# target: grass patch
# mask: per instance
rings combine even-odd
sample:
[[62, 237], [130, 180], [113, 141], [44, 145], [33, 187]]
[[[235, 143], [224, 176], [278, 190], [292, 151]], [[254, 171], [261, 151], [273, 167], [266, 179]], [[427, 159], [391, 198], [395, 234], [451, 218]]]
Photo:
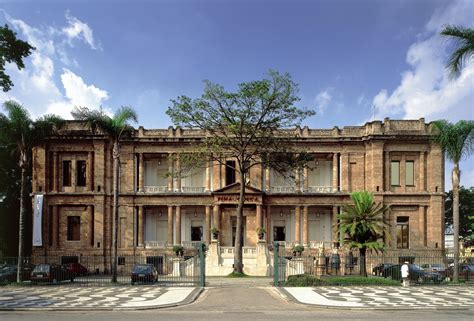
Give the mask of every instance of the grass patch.
[[288, 281], [285, 282], [285, 286], [297, 287], [312, 286], [359, 286], [363, 285], [372, 286], [376, 285], [391, 286], [400, 286], [400, 282], [395, 280], [387, 279], [380, 277], [372, 277], [350, 276], [346, 276], [324, 277], [320, 278], [310, 275], [303, 274], [301, 275], [293, 275], [288, 277]]
[[239, 273], [233, 272], [231, 273], [225, 277], [229, 278], [240, 278], [249, 277], [248, 275], [244, 273]]

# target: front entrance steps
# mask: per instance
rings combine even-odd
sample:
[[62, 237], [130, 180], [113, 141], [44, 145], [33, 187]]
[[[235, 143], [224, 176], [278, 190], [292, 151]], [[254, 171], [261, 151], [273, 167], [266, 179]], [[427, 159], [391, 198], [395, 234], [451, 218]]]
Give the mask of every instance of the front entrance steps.
[[215, 276], [217, 277], [206, 276], [206, 287], [231, 288], [250, 288], [269, 287], [273, 286], [273, 277], [250, 277], [252, 276], [246, 277], [235, 278], [225, 277], [221, 277]]

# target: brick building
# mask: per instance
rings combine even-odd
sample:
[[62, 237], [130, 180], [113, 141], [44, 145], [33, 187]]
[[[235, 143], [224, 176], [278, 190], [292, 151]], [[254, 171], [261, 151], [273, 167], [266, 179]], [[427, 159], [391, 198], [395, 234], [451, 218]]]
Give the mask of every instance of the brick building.
[[[257, 225], [267, 227], [266, 242], [280, 241], [287, 245], [298, 243], [313, 248], [322, 242], [328, 247], [334, 246], [340, 236], [334, 228], [341, 205], [350, 203], [349, 192], [363, 189], [373, 192], [377, 200], [391, 206], [389, 217], [392, 237], [387, 246], [392, 249], [431, 249], [444, 247], [444, 158], [441, 149], [430, 140], [432, 126], [421, 120], [393, 120], [368, 122], [363, 126], [348, 126], [343, 128], [321, 129], [297, 128], [287, 132], [300, 137], [300, 144], [315, 157], [309, 168], [299, 171], [292, 180], [279, 175], [270, 168], [253, 168], [249, 176], [244, 214], [244, 249], [257, 246]], [[121, 159], [119, 225], [118, 244], [120, 253], [149, 254], [177, 243], [190, 249], [195, 241], [209, 242], [211, 227], [218, 227], [221, 231], [219, 242], [222, 247], [231, 247], [235, 239], [236, 209], [239, 183], [234, 172], [228, 167], [214, 163], [181, 176], [166, 173], [180, 173], [180, 164], [170, 155], [189, 150], [203, 135], [201, 131], [176, 128], [149, 130], [140, 127], [131, 138], [122, 142]], [[71, 120], [61, 132], [33, 150], [33, 194], [44, 194], [42, 229], [43, 245], [33, 247], [33, 254], [63, 255], [74, 253], [89, 255], [109, 255], [112, 235], [112, 145], [108, 137], [90, 132], [82, 123]]]

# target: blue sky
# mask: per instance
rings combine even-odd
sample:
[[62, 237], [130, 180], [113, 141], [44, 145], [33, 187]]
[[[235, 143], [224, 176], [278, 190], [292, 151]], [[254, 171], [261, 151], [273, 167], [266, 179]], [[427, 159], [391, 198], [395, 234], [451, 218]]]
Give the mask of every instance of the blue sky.
[[[374, 118], [381, 119], [385, 117], [414, 119], [425, 117], [428, 121], [443, 118], [451, 120], [474, 119], [474, 63], [469, 63], [459, 78], [454, 80], [447, 77], [443, 67], [451, 44], [436, 35], [445, 23], [474, 27], [474, 5], [472, 1], [411, 0], [403, 1], [374, 0], [358, 1], [136, 1], [57, 1], [0, 1], [0, 24], [8, 23], [20, 36], [38, 48], [27, 60], [26, 69], [20, 72], [11, 66], [8, 70], [15, 84], [13, 91], [0, 94], [0, 101], [15, 99], [23, 103], [35, 117], [50, 111], [68, 117], [73, 105], [101, 106], [111, 111], [122, 105], [131, 105], [137, 109], [141, 125], [150, 128], [168, 127], [171, 123], [165, 114], [170, 99], [183, 94], [193, 97], [200, 96], [203, 88], [202, 80], [208, 79], [231, 89], [239, 82], [262, 78], [270, 68], [289, 73], [300, 86], [301, 105], [316, 110], [318, 114], [305, 122], [311, 127], [330, 128], [334, 126], [360, 125]], [[463, 182], [474, 186], [474, 166], [464, 162]]]

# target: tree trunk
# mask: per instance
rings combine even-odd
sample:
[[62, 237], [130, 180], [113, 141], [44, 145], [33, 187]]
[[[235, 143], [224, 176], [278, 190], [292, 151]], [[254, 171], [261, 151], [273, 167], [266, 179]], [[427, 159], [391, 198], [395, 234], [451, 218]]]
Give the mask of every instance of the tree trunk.
[[17, 281], [18, 283], [22, 281], [21, 274], [23, 270], [24, 243], [24, 227], [26, 207], [27, 180], [26, 163], [24, 159], [27, 156], [20, 155], [21, 180], [20, 203], [19, 226], [18, 252], [17, 273]]
[[455, 282], [459, 281], [459, 191], [460, 175], [459, 164], [455, 162], [452, 172], [452, 177], [453, 199], [453, 223], [454, 245], [454, 262], [453, 281]]
[[119, 169], [120, 161], [120, 146], [118, 140], [115, 140], [113, 148], [113, 196], [112, 229], [112, 282], [117, 282], [117, 253], [118, 245], [117, 241], [118, 233], [118, 210], [119, 206], [118, 202], [119, 186], [119, 177], [120, 167]]
[[242, 248], [243, 244], [241, 243], [243, 231], [243, 208], [245, 201], [245, 173], [240, 169], [240, 184], [239, 201], [237, 209], [237, 218], [236, 235], [234, 253], [234, 273], [243, 273], [243, 263]]
[[360, 270], [360, 275], [366, 277], [367, 277], [366, 262], [366, 250], [368, 250], [364, 247], [363, 247], [359, 249], [360, 259], [359, 257], [360, 264], [359, 262]]

